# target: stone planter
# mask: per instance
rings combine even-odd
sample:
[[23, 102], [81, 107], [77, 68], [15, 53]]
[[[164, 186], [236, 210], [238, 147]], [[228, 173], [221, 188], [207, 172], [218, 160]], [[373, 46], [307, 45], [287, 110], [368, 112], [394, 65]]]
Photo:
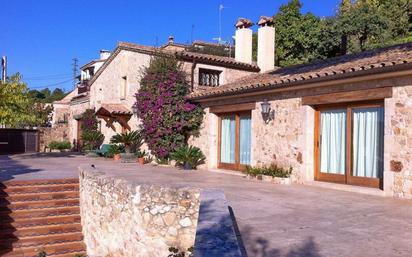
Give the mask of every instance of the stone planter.
[[290, 185], [292, 184], [292, 181], [291, 177], [287, 178], [274, 177], [265, 175], [259, 175], [255, 176], [247, 175], [244, 177], [251, 180], [258, 180], [275, 184]]
[[289, 178], [285, 178], [273, 177], [272, 179], [272, 183], [277, 184], [287, 185], [291, 185], [292, 184], [290, 176]]

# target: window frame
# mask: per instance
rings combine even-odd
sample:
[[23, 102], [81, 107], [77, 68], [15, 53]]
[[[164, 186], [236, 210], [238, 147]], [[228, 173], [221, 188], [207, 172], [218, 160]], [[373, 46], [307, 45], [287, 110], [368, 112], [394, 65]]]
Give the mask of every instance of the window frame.
[[[353, 165], [352, 161], [353, 157], [353, 123], [352, 110], [360, 108], [384, 108], [384, 101], [366, 101], [364, 102], [359, 102], [323, 105], [315, 107], [315, 117], [314, 158], [315, 180], [320, 181], [330, 182], [344, 184], [361, 186], [379, 188], [383, 189], [383, 173], [380, 178], [370, 178], [353, 176]], [[346, 109], [346, 126], [345, 167], [345, 175], [338, 174], [324, 173], [320, 172], [320, 162], [321, 154], [320, 143], [321, 122], [320, 115], [322, 111], [328, 110], [332, 110], [335, 109]], [[384, 133], [383, 135], [382, 142], [382, 147], [381, 151], [384, 151]]]
[[[216, 87], [220, 86], [221, 78], [220, 79], [222, 72], [221, 70], [216, 70], [205, 68], [199, 68], [198, 75], [198, 84], [199, 86], [212, 87]], [[208, 76], [207, 80], [208, 81], [204, 83], [204, 76]]]

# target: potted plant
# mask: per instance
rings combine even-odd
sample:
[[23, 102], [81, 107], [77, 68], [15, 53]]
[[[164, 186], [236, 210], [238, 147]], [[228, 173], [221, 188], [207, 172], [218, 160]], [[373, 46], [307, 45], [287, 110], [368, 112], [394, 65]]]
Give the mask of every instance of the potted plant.
[[119, 144], [123, 145], [125, 152], [124, 154], [121, 154], [121, 157], [122, 161], [127, 162], [131, 162], [134, 160], [132, 152], [132, 148], [137, 149], [142, 145], [143, 138], [142, 135], [139, 131], [132, 131], [130, 132], [118, 133], [111, 138], [110, 142], [115, 144]]
[[137, 151], [136, 153], [137, 161], [140, 165], [144, 165], [145, 163], [145, 158], [147, 154], [144, 150], [142, 151]]
[[99, 131], [93, 130], [89, 130], [91, 131], [85, 130], [82, 135], [82, 139], [85, 143], [86, 147], [85, 145], [86, 152], [88, 156], [97, 156], [97, 154], [95, 152], [103, 142], [104, 140], [104, 135]]
[[198, 165], [203, 163], [205, 159], [205, 157], [201, 150], [197, 147], [185, 145], [178, 148], [173, 152], [172, 151], [171, 156], [170, 156], [172, 160], [176, 161], [176, 165], [181, 167], [185, 170], [188, 170], [195, 169]]
[[120, 160], [121, 158], [120, 153], [123, 151], [122, 146], [121, 146], [117, 144], [111, 144], [108, 153], [107, 152], [106, 157], [112, 158], [116, 161]]

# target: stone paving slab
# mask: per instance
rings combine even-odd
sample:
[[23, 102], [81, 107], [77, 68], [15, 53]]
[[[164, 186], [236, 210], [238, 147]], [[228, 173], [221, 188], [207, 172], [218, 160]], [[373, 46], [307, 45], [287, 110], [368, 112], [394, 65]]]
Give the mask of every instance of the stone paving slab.
[[148, 165], [127, 164], [117, 163], [111, 160], [93, 159], [75, 155], [19, 155], [15, 156], [0, 156], [0, 180], [19, 180], [51, 178], [77, 177], [77, 167], [82, 164], [89, 165], [93, 164], [99, 169], [111, 175], [150, 184], [163, 184], [179, 186], [191, 185], [206, 189], [210, 188], [223, 190], [229, 204], [233, 211], [248, 257], [340, 256], [355, 257], [383, 256], [412, 256], [412, 201], [380, 197], [340, 191], [311, 186], [297, 185], [277, 185], [256, 181], [251, 181], [238, 176], [207, 171], [181, 171], [173, 168], [155, 167]]

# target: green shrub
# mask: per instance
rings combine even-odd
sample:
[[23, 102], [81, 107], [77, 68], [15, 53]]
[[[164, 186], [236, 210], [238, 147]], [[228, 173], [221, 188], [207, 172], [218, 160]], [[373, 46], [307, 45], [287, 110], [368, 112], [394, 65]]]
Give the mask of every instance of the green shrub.
[[43, 250], [40, 250], [37, 255], [37, 257], [47, 257], [47, 253]]
[[60, 150], [71, 149], [71, 143], [68, 141], [51, 141], [49, 144], [49, 148], [53, 150], [54, 149]]
[[112, 158], [115, 156], [113, 155], [119, 154], [124, 152], [124, 147], [121, 145], [115, 144], [111, 144], [109, 149], [105, 156], [105, 157]]
[[82, 140], [85, 142], [86, 148], [84, 148], [90, 150], [94, 150], [98, 149], [103, 142], [104, 140], [104, 136], [100, 131], [92, 130], [84, 130], [82, 134]]
[[136, 150], [140, 148], [143, 142], [143, 137], [140, 131], [130, 131], [132, 132], [119, 133], [113, 136], [112, 137], [110, 141], [112, 143], [121, 144], [125, 147], [125, 151], [126, 153], [130, 153], [134, 150]]
[[142, 150], [144, 151], [140, 151], [140, 150], [135, 153], [135, 154], [137, 158], [143, 158], [147, 156], [147, 155], [146, 151]]
[[198, 165], [203, 163], [206, 158], [202, 152], [198, 147], [190, 146], [185, 145], [178, 148], [173, 152], [170, 154], [172, 160], [176, 161], [176, 165], [183, 167], [186, 169], [196, 168]]
[[275, 177], [284, 178], [289, 178], [292, 172], [292, 166], [288, 169], [287, 169], [280, 167], [276, 164], [272, 164], [268, 166], [256, 167], [247, 166], [246, 169], [246, 173], [249, 175], [254, 176], [263, 175]]

